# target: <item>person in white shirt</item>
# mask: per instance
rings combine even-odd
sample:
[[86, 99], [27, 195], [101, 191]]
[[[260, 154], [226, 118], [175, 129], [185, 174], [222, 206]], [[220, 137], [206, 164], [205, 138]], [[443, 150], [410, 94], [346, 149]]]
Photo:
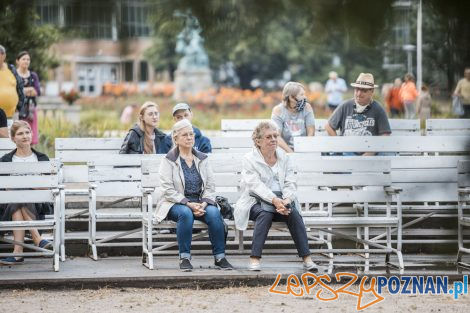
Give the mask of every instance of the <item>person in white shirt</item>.
[[338, 105], [342, 103], [343, 99], [343, 95], [347, 90], [347, 86], [345, 80], [341, 78], [339, 78], [337, 73], [332, 70], [329, 74], [329, 78], [325, 86], [325, 91], [327, 94], [327, 104], [332, 113], [336, 109]]

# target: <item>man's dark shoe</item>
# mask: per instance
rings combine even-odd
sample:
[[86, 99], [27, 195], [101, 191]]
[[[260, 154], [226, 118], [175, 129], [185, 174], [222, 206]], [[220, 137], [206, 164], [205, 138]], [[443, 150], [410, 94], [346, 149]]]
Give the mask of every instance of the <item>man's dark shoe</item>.
[[21, 258], [17, 259], [14, 257], [6, 257], [8, 258], [0, 259], [0, 264], [7, 265], [19, 265], [24, 263], [24, 258]]
[[183, 258], [181, 259], [180, 260], [180, 270], [184, 271], [185, 272], [190, 272], [193, 268], [193, 266], [191, 264], [189, 259], [187, 258]]
[[224, 270], [233, 270], [233, 266], [229, 263], [225, 257], [217, 260], [216, 258], [214, 265], [215, 263], [215, 267]]

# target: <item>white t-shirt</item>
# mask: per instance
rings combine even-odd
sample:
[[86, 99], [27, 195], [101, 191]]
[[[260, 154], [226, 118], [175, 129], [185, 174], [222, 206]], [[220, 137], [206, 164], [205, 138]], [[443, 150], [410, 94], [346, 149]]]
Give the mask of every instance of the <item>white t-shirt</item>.
[[19, 157], [15, 155], [13, 155], [12, 160], [12, 162], [20, 162], [18, 163], [25, 162], [38, 162], [38, 159], [35, 153], [33, 153], [29, 156], [25, 157]]
[[279, 180], [279, 164], [278, 160], [272, 167], [270, 167], [273, 173], [273, 179], [271, 183], [270, 188], [273, 191], [281, 191], [281, 188]]

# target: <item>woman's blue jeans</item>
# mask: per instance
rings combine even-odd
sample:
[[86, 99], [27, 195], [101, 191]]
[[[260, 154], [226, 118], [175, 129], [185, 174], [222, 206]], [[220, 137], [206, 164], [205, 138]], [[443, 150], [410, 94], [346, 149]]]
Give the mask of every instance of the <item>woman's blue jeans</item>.
[[191, 247], [193, 224], [195, 219], [205, 222], [208, 226], [209, 234], [209, 239], [212, 245], [213, 256], [217, 259], [225, 258], [225, 233], [223, 219], [217, 207], [209, 204], [205, 209], [206, 213], [200, 217], [195, 217], [192, 211], [188, 206], [181, 204], [174, 204], [171, 208], [168, 214], [169, 219], [177, 223], [176, 231], [180, 258], [191, 258]]

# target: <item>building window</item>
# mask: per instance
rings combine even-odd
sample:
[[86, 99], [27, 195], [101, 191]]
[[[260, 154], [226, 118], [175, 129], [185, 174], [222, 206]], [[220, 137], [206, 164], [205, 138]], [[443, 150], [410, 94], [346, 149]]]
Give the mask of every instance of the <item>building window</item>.
[[37, 2], [36, 9], [37, 14], [38, 13], [39, 17], [38, 24], [42, 25], [44, 24], [48, 24], [59, 25], [59, 0], [44, 0]]
[[148, 64], [146, 61], [141, 61], [140, 64], [140, 74], [139, 81], [144, 82], [148, 81], [149, 77]]
[[128, 61], [123, 63], [124, 71], [124, 80], [127, 82], [132, 82], [133, 80], [133, 69], [134, 71], [133, 63], [132, 61]]
[[121, 7], [121, 19], [122, 23], [121, 28], [121, 38], [136, 37], [147, 37], [150, 35], [149, 14], [155, 8], [149, 7], [152, 5], [148, 1], [142, 0], [123, 0]]
[[64, 23], [65, 29], [76, 31], [76, 35], [79, 37], [91, 39], [112, 39], [112, 19], [114, 8], [114, 4], [111, 2], [103, 2], [86, 0], [82, 0], [80, 3], [71, 1], [72, 2], [64, 2]]

